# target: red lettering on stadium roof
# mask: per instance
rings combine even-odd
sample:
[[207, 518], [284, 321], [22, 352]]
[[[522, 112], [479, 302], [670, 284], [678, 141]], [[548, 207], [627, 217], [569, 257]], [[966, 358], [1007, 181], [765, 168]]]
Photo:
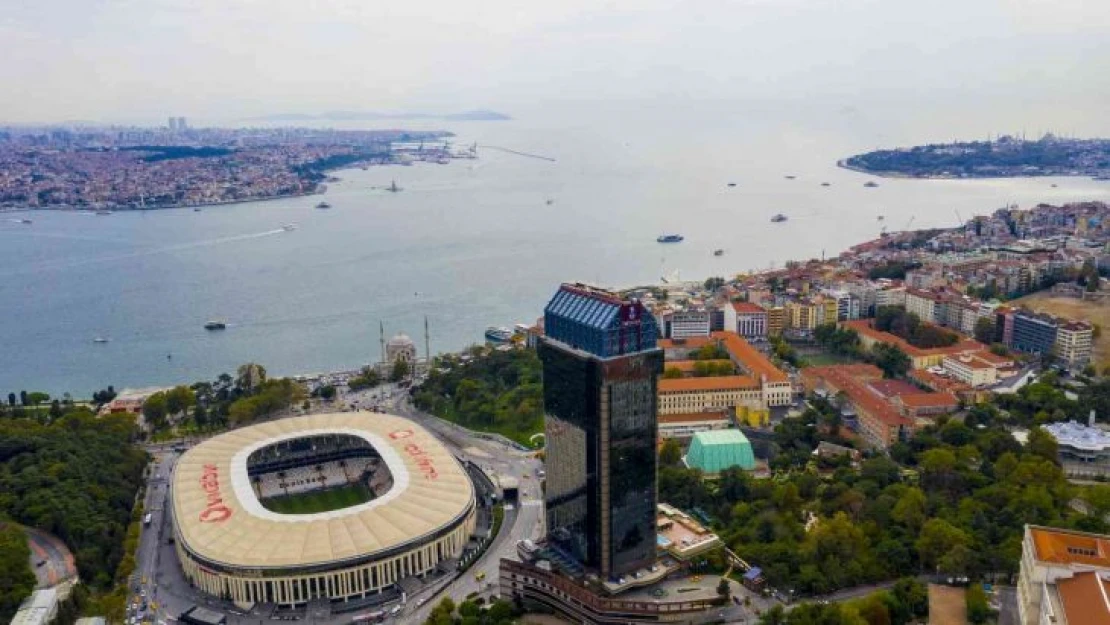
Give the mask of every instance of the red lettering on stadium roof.
[[389, 436], [392, 439], [400, 439], [407, 438], [413, 436], [413, 431], [410, 429], [405, 429], [401, 430], [398, 430], [390, 433]]
[[206, 506], [199, 516], [200, 522], [223, 522], [231, 516], [232, 512], [222, 501], [218, 476], [218, 466], [210, 464], [205, 464], [199, 481], [206, 498]]
[[425, 479], [437, 479], [438, 473], [432, 460], [424, 449], [415, 443], [409, 443], [404, 447], [404, 451], [410, 455], [416, 463], [418, 468], [424, 475]]

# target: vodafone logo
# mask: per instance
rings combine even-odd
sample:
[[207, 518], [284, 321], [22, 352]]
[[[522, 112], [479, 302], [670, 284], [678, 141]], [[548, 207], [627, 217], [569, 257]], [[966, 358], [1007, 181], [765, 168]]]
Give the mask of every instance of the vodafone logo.
[[226, 521], [233, 512], [222, 501], [218, 476], [218, 470], [217, 465], [205, 464], [199, 482], [205, 494], [206, 506], [199, 516], [199, 520], [206, 523]]
[[404, 429], [391, 432], [389, 435], [390, 438], [396, 440], [401, 439], [408, 438], [414, 435], [413, 431], [409, 429]]

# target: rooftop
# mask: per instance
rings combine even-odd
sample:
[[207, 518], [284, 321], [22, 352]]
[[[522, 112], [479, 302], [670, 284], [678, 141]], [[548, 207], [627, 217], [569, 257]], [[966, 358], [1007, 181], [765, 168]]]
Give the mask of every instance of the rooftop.
[[749, 370], [753, 376], [765, 376], [768, 382], [785, 382], [789, 380], [786, 374], [773, 365], [767, 357], [735, 332], [718, 331], [712, 333], [712, 338], [722, 341], [725, 348], [736, 361]]
[[1100, 451], [1110, 449], [1110, 433], [1096, 427], [1090, 427], [1074, 421], [1052, 423], [1042, 426], [1044, 430], [1052, 434], [1060, 444], [1089, 451]]
[[708, 391], [754, 389], [760, 389], [760, 383], [752, 377], [740, 375], [732, 376], [700, 377], [669, 379], [663, 378], [658, 381], [658, 393], [691, 391]]
[[1104, 625], [1110, 622], [1110, 580], [1096, 572], [1077, 573], [1073, 578], [1057, 580], [1056, 586], [1062, 607], [1066, 618], [1064, 622], [1068, 625]]
[[1110, 568], [1110, 536], [1062, 529], [1036, 526], [1028, 526], [1027, 530], [1030, 534], [1035, 548], [1035, 555], [1038, 561], [1061, 564], [1080, 564], [1090, 566]]
[[733, 429], [695, 432], [686, 456], [686, 462], [689, 467], [699, 469], [708, 474], [716, 474], [730, 467], [738, 467], [748, 470], [755, 469], [755, 460], [750, 443], [741, 430]]
[[755, 303], [741, 301], [739, 302], [732, 302], [733, 309], [738, 313], [765, 313], [768, 311]]
[[658, 415], [658, 420], [659, 424], [667, 424], [686, 423], [708, 421], [724, 421], [728, 419], [727, 413], [720, 411], [706, 411], [706, 412], [672, 414], [662, 414]]
[[877, 341], [894, 345], [913, 358], [935, 355], [953, 355], [968, 352], [986, 351], [987, 347], [977, 341], [964, 337], [954, 344], [949, 346], [932, 348], [920, 348], [912, 345], [903, 339], [893, 334], [875, 329], [872, 325], [872, 320], [862, 319], [840, 322], [843, 326], [856, 331], [860, 334]]

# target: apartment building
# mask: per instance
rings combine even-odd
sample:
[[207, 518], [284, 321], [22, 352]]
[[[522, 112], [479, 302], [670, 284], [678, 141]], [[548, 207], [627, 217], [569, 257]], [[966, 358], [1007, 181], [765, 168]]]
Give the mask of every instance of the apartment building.
[[768, 335], [768, 310], [756, 304], [749, 302], [732, 302], [724, 307], [725, 327], [727, 331], [734, 332], [747, 339], [764, 338]]

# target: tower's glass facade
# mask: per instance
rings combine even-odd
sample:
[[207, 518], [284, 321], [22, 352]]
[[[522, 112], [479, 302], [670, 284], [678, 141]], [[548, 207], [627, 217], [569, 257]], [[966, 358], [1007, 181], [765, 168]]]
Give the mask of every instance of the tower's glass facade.
[[[622, 301], [613, 294], [567, 285], [554, 297], [546, 312], [548, 335], [540, 342], [539, 352], [544, 368], [544, 395], [546, 419], [546, 507], [549, 539], [585, 565], [605, 576], [619, 576], [651, 564], [655, 557], [656, 456], [657, 424], [656, 418], [657, 378], [663, 367], [663, 352], [655, 347], [655, 319], [637, 302]], [[587, 322], [579, 324], [574, 311], [581, 311]]]

